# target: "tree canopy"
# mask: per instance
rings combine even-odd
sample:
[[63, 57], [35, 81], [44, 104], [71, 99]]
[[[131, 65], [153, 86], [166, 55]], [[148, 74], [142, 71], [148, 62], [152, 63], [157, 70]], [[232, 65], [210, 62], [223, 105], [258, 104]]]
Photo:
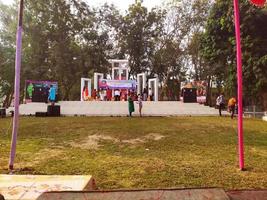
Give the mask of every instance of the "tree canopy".
[[[235, 95], [237, 87], [236, 64], [236, 51], [235, 32], [233, 20], [233, 6], [231, 1], [218, 0], [211, 9], [204, 32], [201, 39], [201, 48], [202, 56], [208, 64], [211, 74], [220, 82], [225, 85], [226, 91], [231, 95]], [[247, 0], [240, 0], [240, 7], [241, 31], [243, 59], [244, 94], [245, 100], [255, 102], [263, 102], [263, 96], [267, 91], [267, 64], [266, 59], [267, 51], [266, 47], [267, 43], [267, 13], [266, 9], [253, 6]]]

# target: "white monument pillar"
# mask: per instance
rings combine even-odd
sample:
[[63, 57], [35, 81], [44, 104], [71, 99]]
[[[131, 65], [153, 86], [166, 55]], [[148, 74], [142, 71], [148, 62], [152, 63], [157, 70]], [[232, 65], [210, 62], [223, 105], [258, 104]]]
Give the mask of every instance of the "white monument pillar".
[[157, 78], [152, 78], [154, 79], [149, 79], [148, 83], [149, 85], [149, 89], [150, 87], [153, 91], [154, 97], [154, 101], [159, 101], [159, 79]]
[[137, 74], [137, 85], [138, 83], [137, 92], [138, 94], [142, 94], [144, 90], [147, 86], [146, 83], [147, 79], [146, 77], [146, 73], [140, 73], [142, 74]]
[[84, 86], [87, 86], [88, 91], [88, 95], [90, 95], [87, 97], [91, 97], [92, 93], [91, 88], [92, 90], [92, 83], [91, 79], [87, 78], [82, 78], [81, 81], [81, 101], [84, 101], [83, 96], [83, 92]]
[[104, 78], [104, 74], [102, 73], [94, 73], [94, 89], [97, 91], [99, 91], [99, 86], [98, 88], [99, 84], [99, 80]]

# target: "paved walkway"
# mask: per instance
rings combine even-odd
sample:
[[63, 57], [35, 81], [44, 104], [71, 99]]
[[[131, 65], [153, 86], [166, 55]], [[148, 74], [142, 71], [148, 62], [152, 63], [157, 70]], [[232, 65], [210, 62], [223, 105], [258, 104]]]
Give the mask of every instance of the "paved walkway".
[[232, 200], [267, 200], [267, 190], [241, 190], [239, 191], [228, 191], [227, 194], [230, 198]]
[[[119, 116], [128, 116], [128, 106], [127, 102], [103, 102], [97, 101], [91, 102], [67, 101], [57, 103], [61, 106], [61, 114], [65, 116]], [[218, 116], [218, 110], [213, 108], [195, 103], [190, 103], [188, 104], [180, 102], [167, 102], [162, 101], [158, 102], [143, 102], [143, 112], [144, 116]], [[41, 103], [30, 103], [28, 104], [24, 104], [20, 106], [20, 115], [35, 115], [36, 112], [47, 112], [47, 104]], [[135, 104], [135, 108], [136, 110], [135, 115], [138, 115], [138, 104]], [[223, 114], [227, 114], [225, 111]]]
[[147, 190], [133, 191], [135, 190], [129, 191], [114, 191], [106, 192], [102, 191], [77, 193], [70, 193], [72, 192], [64, 193], [55, 193], [45, 194], [39, 197], [38, 200], [66, 199], [77, 200], [230, 200], [226, 193], [221, 189], [187, 189], [181, 190], [177, 189], [169, 190], [162, 190]]
[[16, 175], [0, 175], [0, 192], [5, 198], [5, 200], [60, 200], [58, 199], [67, 200], [267, 200], [267, 190], [253, 190], [229, 191], [225, 192], [223, 189], [217, 188], [173, 189], [127, 190], [100, 191], [95, 189], [95, 180], [90, 176], [62, 176]]
[[102, 191], [88, 192], [57, 192], [47, 193], [40, 196], [37, 200], [51, 200], [60, 199], [83, 200], [267, 200], [267, 190], [249, 191], [232, 191], [226, 192], [222, 189], [216, 188], [211, 189], [172, 189], [160, 190], [162, 189], [157, 190], [121, 191], [112, 191], [106, 192]]

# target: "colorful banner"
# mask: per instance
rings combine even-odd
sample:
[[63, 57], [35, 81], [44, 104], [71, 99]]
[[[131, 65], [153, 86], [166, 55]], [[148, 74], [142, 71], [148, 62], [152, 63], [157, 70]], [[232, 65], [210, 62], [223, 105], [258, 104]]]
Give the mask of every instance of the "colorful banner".
[[136, 81], [132, 80], [112, 80], [102, 79], [100, 80], [99, 81], [99, 88], [102, 89], [123, 89], [136, 90]]
[[26, 80], [25, 87], [25, 97], [26, 103], [33, 102], [46, 102], [48, 101], [49, 91], [51, 86], [53, 86], [56, 90], [56, 97], [58, 93], [58, 83], [53, 81], [40, 81]]

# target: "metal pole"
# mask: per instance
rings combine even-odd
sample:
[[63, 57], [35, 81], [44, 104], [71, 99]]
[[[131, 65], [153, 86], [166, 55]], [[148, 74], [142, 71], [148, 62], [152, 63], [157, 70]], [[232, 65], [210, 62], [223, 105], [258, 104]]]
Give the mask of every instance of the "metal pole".
[[12, 136], [11, 147], [9, 165], [9, 169], [12, 170], [14, 169], [14, 163], [16, 152], [17, 135], [19, 123], [18, 121], [19, 119], [19, 113], [20, 93], [20, 80], [21, 62], [22, 42], [22, 36], [23, 8], [24, 0], [20, 0], [20, 5], [18, 13], [18, 26], [17, 31], [16, 50], [16, 54], [15, 73], [15, 80], [14, 91], [15, 95], [14, 104], [14, 112], [13, 123]]
[[239, 4], [238, 0], [234, 0], [234, 4], [235, 22], [236, 42], [237, 54], [237, 68], [238, 88], [238, 140], [239, 160], [239, 166], [240, 170], [244, 170], [244, 153], [243, 134], [243, 113], [242, 94], [242, 53], [241, 46], [240, 27], [240, 23], [239, 8]]

